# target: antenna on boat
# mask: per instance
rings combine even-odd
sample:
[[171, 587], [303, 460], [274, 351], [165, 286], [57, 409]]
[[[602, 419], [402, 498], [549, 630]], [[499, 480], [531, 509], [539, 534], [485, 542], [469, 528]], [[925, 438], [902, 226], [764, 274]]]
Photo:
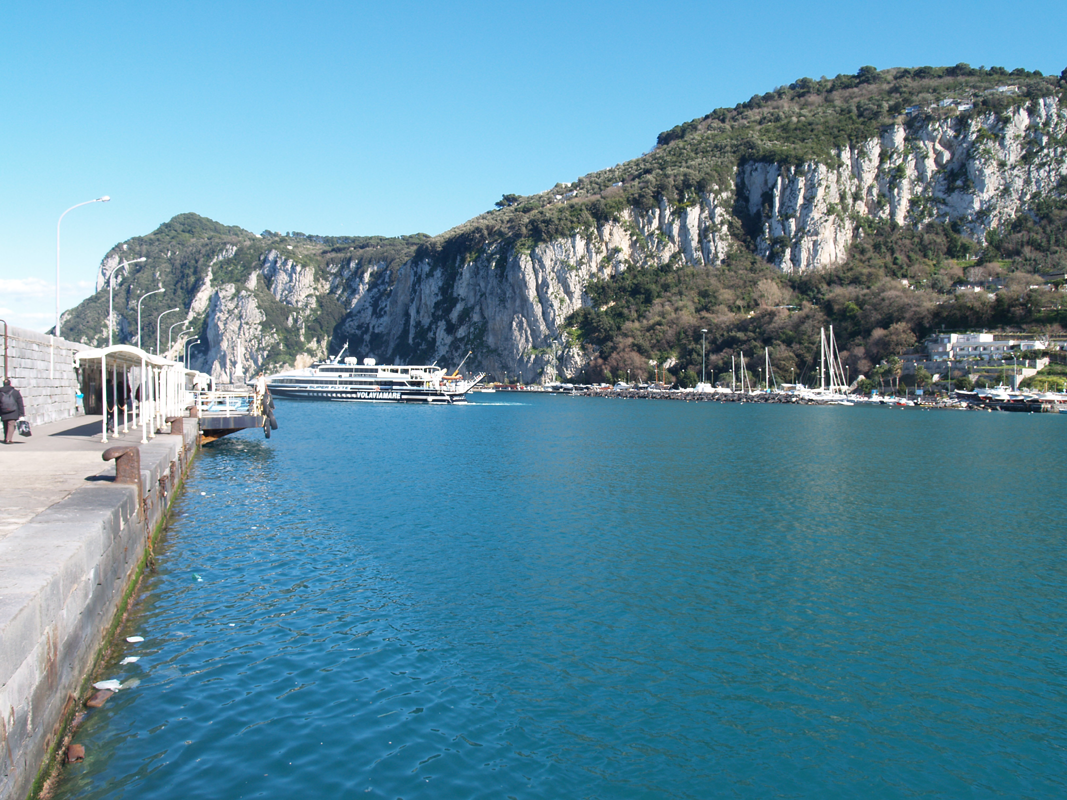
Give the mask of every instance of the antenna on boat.
[[332, 361], [335, 364], [339, 363], [344, 353], [348, 347], [348, 342], [346, 341], [344, 345], [337, 355], [336, 355]]

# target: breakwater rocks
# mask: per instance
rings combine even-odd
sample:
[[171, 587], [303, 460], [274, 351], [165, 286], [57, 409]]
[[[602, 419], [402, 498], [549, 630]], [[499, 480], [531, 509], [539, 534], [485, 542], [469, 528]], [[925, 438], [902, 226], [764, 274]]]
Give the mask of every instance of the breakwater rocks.
[[754, 393], [729, 391], [697, 392], [633, 389], [602, 391], [593, 390], [574, 392], [579, 396], [615, 399], [651, 399], [690, 402], [751, 403], [763, 403], [805, 405], [823, 405], [840, 404], [840, 399], [821, 398], [785, 392], [766, 392]]
[[650, 389], [608, 390], [587, 389], [568, 393], [577, 396], [613, 399], [647, 399], [689, 402], [748, 403], [822, 406], [837, 405], [874, 405], [892, 407], [915, 407], [923, 409], [943, 409], [962, 410], [979, 406], [952, 399], [932, 398], [921, 401], [894, 397], [875, 398], [837, 394], [820, 395], [815, 393], [777, 392], [744, 392], [725, 390], [716, 390], [708, 392], [662, 390]]

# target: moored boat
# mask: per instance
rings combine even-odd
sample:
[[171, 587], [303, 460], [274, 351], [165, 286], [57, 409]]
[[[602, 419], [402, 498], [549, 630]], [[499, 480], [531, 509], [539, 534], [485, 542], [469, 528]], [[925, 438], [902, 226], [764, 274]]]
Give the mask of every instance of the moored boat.
[[331, 361], [314, 363], [310, 367], [283, 372], [267, 378], [267, 386], [275, 398], [287, 398], [360, 402], [383, 402], [445, 404], [465, 403], [467, 394], [484, 378], [484, 373], [465, 378], [459, 374], [459, 368], [450, 375], [445, 368], [435, 365], [379, 365], [372, 359], [341, 358], [340, 354]]

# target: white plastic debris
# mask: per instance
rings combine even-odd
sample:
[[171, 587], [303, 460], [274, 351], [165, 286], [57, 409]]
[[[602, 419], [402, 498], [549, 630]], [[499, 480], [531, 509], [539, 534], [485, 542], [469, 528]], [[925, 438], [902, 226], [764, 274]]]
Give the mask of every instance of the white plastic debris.
[[123, 659], [119, 664], [124, 665], [138, 662], [140, 659], [140, 657], [130, 656]]
[[139, 643], [144, 641], [144, 638], [140, 636], [130, 636], [125, 639], [129, 643]]
[[120, 681], [112, 679], [113, 680], [105, 680], [92, 684], [94, 689], [101, 690], [119, 691], [122, 686]]

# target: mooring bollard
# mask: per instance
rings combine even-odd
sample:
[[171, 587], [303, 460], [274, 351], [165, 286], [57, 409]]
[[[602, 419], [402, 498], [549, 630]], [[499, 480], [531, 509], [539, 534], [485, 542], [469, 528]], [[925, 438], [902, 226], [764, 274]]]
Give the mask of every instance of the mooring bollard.
[[140, 455], [139, 448], [133, 446], [117, 446], [105, 450], [102, 455], [104, 461], [116, 460], [116, 483], [134, 485], [138, 487], [138, 503], [142, 496], [141, 484]]
[[183, 421], [185, 417], [168, 417], [166, 421], [170, 423], [171, 427], [170, 434], [175, 435], [183, 435], [184, 431]]

